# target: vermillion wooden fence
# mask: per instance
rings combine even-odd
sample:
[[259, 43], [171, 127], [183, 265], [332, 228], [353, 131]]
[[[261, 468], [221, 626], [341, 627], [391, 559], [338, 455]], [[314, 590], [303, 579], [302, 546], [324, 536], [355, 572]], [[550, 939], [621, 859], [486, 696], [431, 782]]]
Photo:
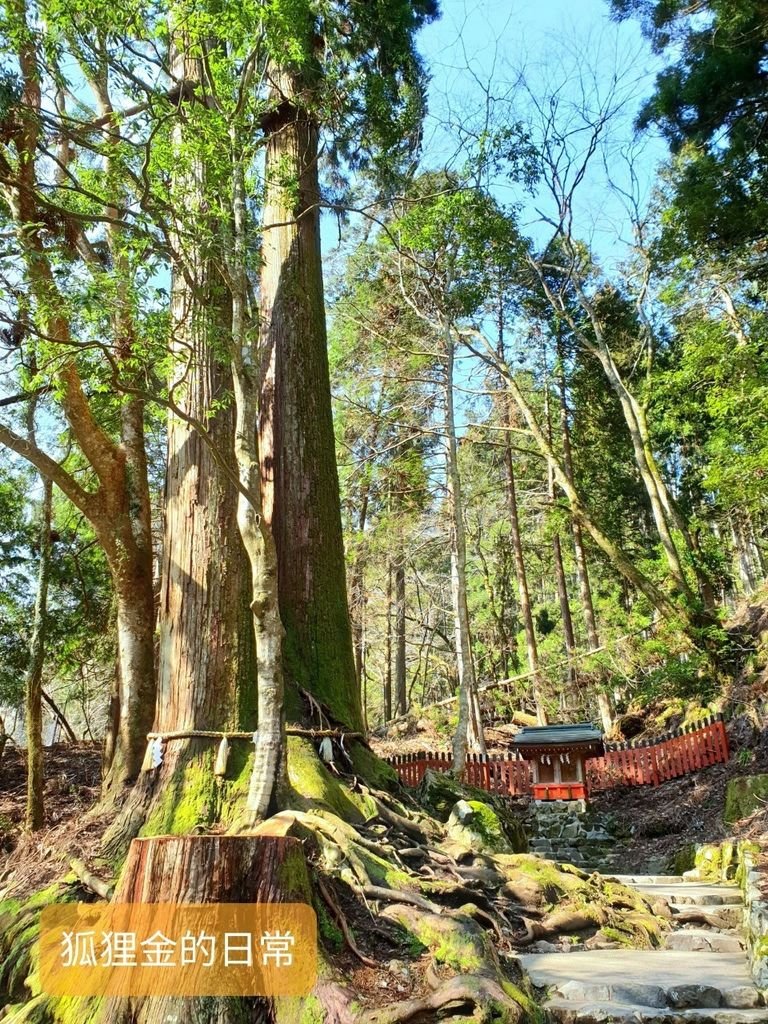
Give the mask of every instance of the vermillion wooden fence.
[[722, 715], [707, 718], [697, 724], [672, 731], [652, 741], [606, 745], [606, 752], [603, 757], [589, 759], [586, 763], [588, 788], [590, 792], [602, 791], [620, 786], [658, 785], [664, 782], [728, 760], [730, 755], [726, 729]]
[[[729, 760], [728, 739], [722, 715], [717, 715], [703, 720], [695, 725], [674, 730], [652, 741], [607, 744], [604, 756], [586, 760], [587, 787], [590, 793], [626, 786], [655, 785]], [[463, 779], [469, 784], [496, 794], [508, 796], [524, 796], [530, 794], [532, 781], [529, 764], [516, 753], [502, 756], [468, 755]], [[405, 785], [418, 786], [428, 768], [447, 772], [452, 766], [452, 757], [449, 753], [419, 752], [387, 758]]]
[[[468, 784], [500, 795], [511, 796], [523, 796], [530, 793], [531, 779], [529, 763], [514, 753], [495, 757], [468, 753], [463, 779]], [[449, 753], [418, 752], [387, 758], [388, 763], [394, 767], [403, 783], [408, 786], [418, 786], [428, 768], [438, 771], [450, 771], [453, 761]]]

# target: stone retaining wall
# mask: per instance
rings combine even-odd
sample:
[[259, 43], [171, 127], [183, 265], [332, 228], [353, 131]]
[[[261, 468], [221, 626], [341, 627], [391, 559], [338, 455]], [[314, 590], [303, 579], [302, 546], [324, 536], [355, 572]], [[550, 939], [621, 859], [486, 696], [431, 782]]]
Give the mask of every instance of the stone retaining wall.
[[768, 999], [768, 902], [760, 891], [759, 883], [766, 877], [755, 869], [756, 857], [759, 850], [755, 842], [727, 840], [720, 844], [708, 844], [695, 847], [695, 867], [684, 874], [683, 878], [701, 880], [736, 881], [742, 889], [744, 902], [743, 927], [752, 976], [758, 988]]
[[592, 870], [613, 871], [620, 862], [619, 840], [617, 836], [613, 816], [599, 813], [591, 809], [582, 801], [543, 801], [530, 803], [524, 822], [525, 830], [529, 837], [531, 851], [545, 858], [569, 863]]

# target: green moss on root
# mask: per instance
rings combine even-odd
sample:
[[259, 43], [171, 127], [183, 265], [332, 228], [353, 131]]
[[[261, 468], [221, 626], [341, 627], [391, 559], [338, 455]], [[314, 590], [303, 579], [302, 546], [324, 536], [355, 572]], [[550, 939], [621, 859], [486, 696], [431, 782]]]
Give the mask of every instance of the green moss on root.
[[382, 790], [395, 791], [399, 786], [399, 777], [393, 768], [366, 746], [356, 742], [350, 749], [350, 756], [355, 772], [368, 784]]
[[420, 945], [429, 949], [436, 961], [445, 964], [460, 973], [469, 974], [488, 969], [489, 965], [495, 963], [495, 956], [486, 932], [469, 917], [461, 916], [439, 916], [435, 914], [416, 913], [401, 905], [394, 905], [389, 911], [387, 916], [393, 919], [413, 937]]
[[[7, 917], [9, 907], [15, 907], [13, 919], [5, 925], [0, 933], [0, 995], [6, 995], [12, 999], [22, 999], [25, 995], [40, 996], [40, 989], [38, 971], [38, 946], [41, 912], [46, 906], [73, 902], [82, 899], [84, 895], [80, 885], [58, 880], [25, 900], [9, 900], [0, 905], [0, 916]], [[34, 1013], [42, 1012], [43, 1005], [35, 999]]]
[[303, 737], [289, 736], [287, 744], [288, 754], [288, 776], [293, 795], [292, 805], [302, 810], [320, 809], [332, 812], [345, 821], [360, 824], [374, 816], [376, 812], [374, 804], [369, 798], [353, 792], [334, 778], [322, 762], [311, 741]]
[[545, 1020], [544, 1012], [532, 996], [510, 981], [502, 980], [501, 985], [506, 995], [513, 999], [526, 1012], [526, 1024], [544, 1024]]

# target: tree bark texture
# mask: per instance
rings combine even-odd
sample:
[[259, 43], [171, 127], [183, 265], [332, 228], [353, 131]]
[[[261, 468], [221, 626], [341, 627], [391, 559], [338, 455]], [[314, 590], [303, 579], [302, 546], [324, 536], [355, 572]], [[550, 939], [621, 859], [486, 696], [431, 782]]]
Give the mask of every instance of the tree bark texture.
[[401, 549], [398, 555], [394, 569], [395, 593], [395, 689], [396, 701], [395, 716], [404, 715], [407, 711], [406, 664], [406, 597], [405, 560]]
[[384, 721], [388, 722], [393, 717], [392, 712], [392, 627], [393, 613], [392, 590], [393, 569], [391, 559], [388, 559], [387, 571], [386, 616], [385, 659], [383, 686], [383, 705]]
[[[174, 406], [168, 414], [162, 583], [158, 616], [159, 643], [155, 732], [194, 730], [255, 730], [257, 723], [257, 685], [250, 571], [238, 524], [238, 469], [235, 458], [235, 415], [230, 398], [234, 386], [228, 350], [232, 325], [232, 306], [229, 291], [181, 222], [177, 227], [174, 248], [178, 259], [172, 269], [170, 351], [175, 358], [168, 391]], [[162, 765], [143, 773], [122, 814], [107, 833], [106, 850], [117, 851], [144, 825], [147, 834], [188, 832], [195, 827], [239, 815], [246, 810], [248, 745], [241, 741], [231, 749], [229, 774], [222, 780], [213, 774], [216, 746], [203, 738], [174, 739], [164, 745]], [[184, 118], [175, 127], [179, 157], [174, 188], [184, 200], [184, 216], [205, 218], [205, 169], [184, 143]], [[186, 55], [184, 37], [176, 37], [173, 72], [179, 81], [202, 81], [198, 59]], [[234, 807], [228, 793], [236, 781], [238, 798]]]
[[[290, 837], [209, 835], [205, 836], [186, 835], [135, 839], [132, 843], [114, 902], [121, 903], [240, 903], [311, 902], [309, 877], [300, 840]], [[101, 1024], [166, 1024], [170, 1018], [177, 1024], [241, 1024], [245, 1020], [266, 1023], [275, 1019], [274, 1004], [270, 999], [221, 997], [195, 998], [152, 997], [108, 1000]]]
[[335, 721], [352, 729], [362, 729], [363, 721], [358, 681], [356, 676], [346, 587], [343, 541], [331, 403], [320, 242], [317, 123], [295, 101], [301, 84], [291, 72], [273, 67], [271, 73], [275, 111], [266, 121], [268, 136], [265, 155], [266, 196], [264, 200], [261, 289], [262, 389], [260, 423], [260, 445], [265, 516], [272, 527], [277, 547], [280, 611], [285, 630], [284, 657], [288, 718], [313, 724], [299, 690], [304, 689], [329, 710]]

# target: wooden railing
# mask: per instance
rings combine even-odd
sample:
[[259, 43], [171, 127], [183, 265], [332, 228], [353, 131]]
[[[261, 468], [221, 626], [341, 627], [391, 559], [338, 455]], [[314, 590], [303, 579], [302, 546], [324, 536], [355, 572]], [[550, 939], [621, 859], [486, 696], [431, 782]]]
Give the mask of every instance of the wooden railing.
[[[496, 757], [468, 753], [463, 778], [467, 784], [501, 795], [510, 796], [523, 796], [530, 793], [531, 779], [529, 763], [514, 753]], [[449, 753], [418, 752], [412, 754], [398, 755], [388, 758], [388, 763], [394, 767], [403, 783], [409, 786], [418, 786], [428, 768], [438, 771], [450, 771], [453, 761]]]
[[607, 744], [604, 757], [589, 759], [586, 763], [588, 788], [590, 792], [602, 791], [620, 786], [658, 785], [664, 782], [729, 760], [729, 749], [726, 729], [722, 715], [706, 718], [697, 724], [672, 731], [652, 741], [642, 741], [635, 743]]
[[[626, 786], [655, 785], [729, 760], [729, 748], [725, 724], [720, 714], [690, 726], [671, 731], [655, 740], [613, 744], [607, 743], [604, 756], [586, 760], [587, 787], [590, 793]], [[490, 792], [505, 796], [524, 796], [530, 794], [532, 783], [529, 764], [515, 752], [504, 756], [468, 755], [463, 779], [466, 783]], [[387, 758], [405, 785], [418, 786], [428, 768], [439, 771], [448, 771], [452, 766], [452, 756], [444, 752], [419, 752]]]

